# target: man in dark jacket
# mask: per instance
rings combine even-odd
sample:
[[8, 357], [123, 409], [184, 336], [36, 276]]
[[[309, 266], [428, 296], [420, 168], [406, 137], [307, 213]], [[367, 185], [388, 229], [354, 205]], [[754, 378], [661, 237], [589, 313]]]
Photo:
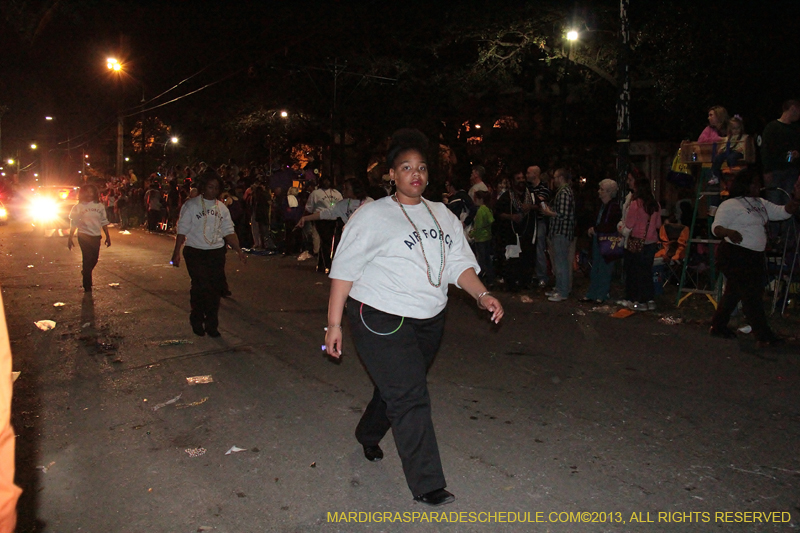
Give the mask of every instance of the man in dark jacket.
[[452, 180], [446, 183], [447, 191], [443, 199], [448, 208], [456, 215], [465, 227], [471, 224], [477, 211], [473, 201], [465, 190], [455, 181]]

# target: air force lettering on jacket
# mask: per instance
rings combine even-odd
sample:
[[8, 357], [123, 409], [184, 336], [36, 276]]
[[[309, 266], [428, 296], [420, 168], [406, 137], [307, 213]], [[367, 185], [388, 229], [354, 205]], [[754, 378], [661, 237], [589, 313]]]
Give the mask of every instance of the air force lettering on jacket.
[[[426, 239], [438, 240], [442, 239], [443, 232], [441, 232], [435, 228], [429, 229], [422, 229], [421, 232]], [[404, 243], [410, 250], [414, 248], [415, 245], [421, 241], [419, 233], [413, 232], [404, 239]], [[449, 250], [452, 246], [453, 242], [450, 234], [443, 235], [444, 241]]]
[[221, 217], [222, 215], [215, 208], [211, 207], [212, 208], [209, 208], [204, 211], [200, 211], [195, 215], [198, 221], [199, 220], [201, 219], [205, 216], [214, 216]]

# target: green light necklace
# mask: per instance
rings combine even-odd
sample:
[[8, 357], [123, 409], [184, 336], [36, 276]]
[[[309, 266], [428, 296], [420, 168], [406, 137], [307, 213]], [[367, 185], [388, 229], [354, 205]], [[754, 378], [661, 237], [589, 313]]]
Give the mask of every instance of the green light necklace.
[[432, 278], [432, 272], [430, 264], [427, 258], [420, 234], [416, 226], [407, 213], [402, 204], [397, 198], [396, 193], [393, 196], [394, 201], [398, 203], [404, 215], [413, 228], [416, 236], [419, 240], [420, 248], [422, 252], [423, 258], [427, 268], [427, 275], [430, 285], [438, 289], [441, 286], [443, 274], [445, 267], [446, 260], [445, 251], [445, 246], [443, 234], [441, 227], [424, 198], [420, 198], [434, 222], [436, 226], [440, 243], [440, 267], [437, 280], [435, 283]]

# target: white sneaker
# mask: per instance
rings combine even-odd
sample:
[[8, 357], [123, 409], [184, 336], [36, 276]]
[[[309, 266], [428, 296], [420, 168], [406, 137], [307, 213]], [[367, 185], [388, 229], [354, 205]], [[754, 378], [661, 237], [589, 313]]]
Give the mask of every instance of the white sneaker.
[[555, 302], [559, 302], [567, 300], [568, 298], [559, 294], [560, 293], [556, 292], [553, 295], [549, 296], [548, 301]]
[[647, 302], [647, 309], [650, 311], [655, 311], [656, 309], [656, 302], [653, 300], [651, 300]]
[[649, 306], [645, 303], [635, 302], [631, 308], [635, 311], [647, 311]]
[[545, 292], [545, 296], [546, 296], [550, 297], [558, 294], [558, 291], [555, 289], [548, 291]]
[[628, 300], [617, 300], [615, 303], [620, 306], [624, 307], [629, 308], [632, 306], [632, 302]]

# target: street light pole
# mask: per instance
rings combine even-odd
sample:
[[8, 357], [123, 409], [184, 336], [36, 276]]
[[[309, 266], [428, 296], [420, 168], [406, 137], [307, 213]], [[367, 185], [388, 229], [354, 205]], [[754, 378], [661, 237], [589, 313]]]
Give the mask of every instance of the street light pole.
[[[122, 110], [122, 99], [121, 94], [118, 97], [117, 138], [116, 161], [116, 175], [121, 177], [122, 171], [123, 147], [123, 142], [124, 128]], [[116, 58], [107, 58], [107, 67], [110, 71], [117, 72], [118, 74], [122, 72], [122, 65]]]
[[620, 33], [619, 50], [617, 62], [618, 88], [618, 96], [616, 104], [617, 120], [617, 180], [620, 190], [624, 191], [630, 164], [630, 117], [629, 113], [630, 97], [630, 77], [629, 70], [630, 48], [628, 11], [630, 0], [620, 0]]
[[118, 177], [122, 176], [123, 150], [123, 138], [124, 134], [123, 119], [121, 109], [118, 114], [117, 127], [117, 140], [116, 163], [116, 176]]
[[1, 127], [2, 123], [2, 118], [4, 114], [8, 111], [8, 107], [4, 105], [0, 105], [0, 157], [2, 157], [2, 131]]

